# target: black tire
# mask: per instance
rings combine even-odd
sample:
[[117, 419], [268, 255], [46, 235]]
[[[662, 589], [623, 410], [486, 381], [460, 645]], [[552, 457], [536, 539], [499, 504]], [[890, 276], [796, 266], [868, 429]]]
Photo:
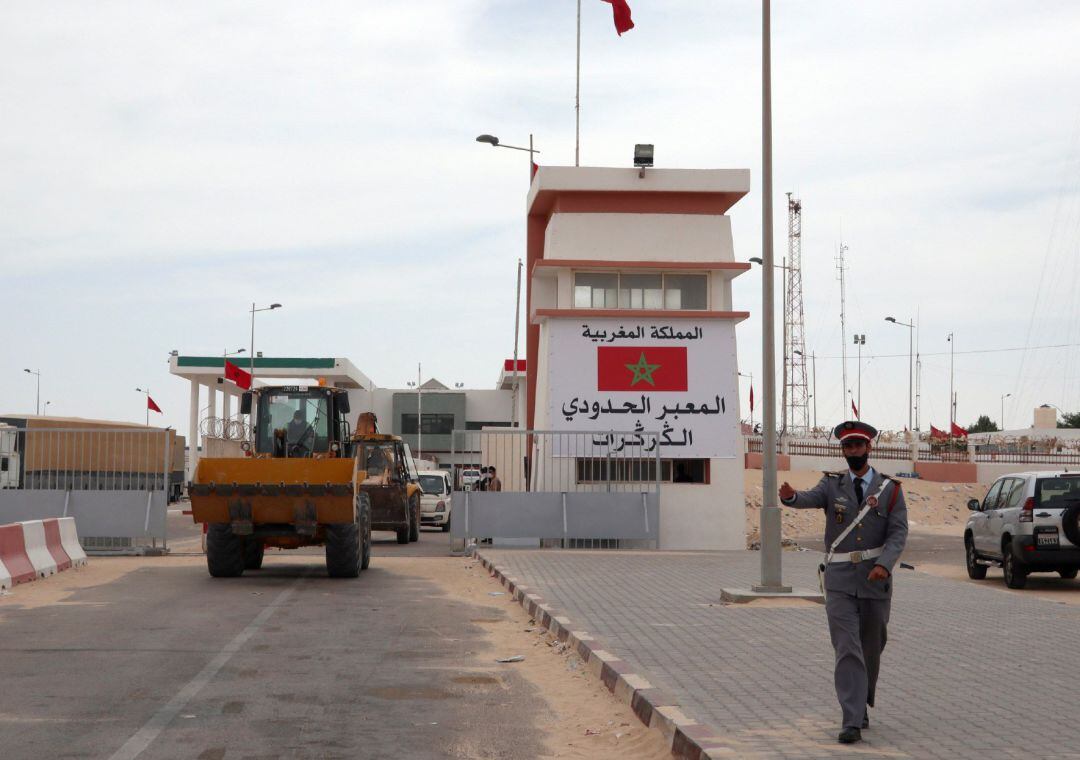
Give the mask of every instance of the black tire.
[[244, 566], [245, 570], [252, 570], [261, 569], [264, 557], [264, 544], [259, 540], [252, 537], [247, 537], [244, 541]]
[[977, 563], [978, 556], [974, 549], [972, 537], [966, 535], [965, 540], [966, 562], [967, 571], [969, 578], [977, 580], [985, 579], [988, 569], [986, 565], [981, 565]]
[[442, 532], [446, 533], [450, 531], [450, 524], [449, 517], [446, 522], [441, 526]]
[[1071, 580], [1076, 578], [1078, 574], [1078, 568], [1072, 568], [1058, 569], [1059, 576], [1063, 579]]
[[415, 500], [410, 503], [410, 519], [409, 542], [415, 542], [419, 540], [420, 524], [420, 509], [418, 500]]
[[371, 522], [370, 500], [366, 494], [361, 494], [358, 506], [358, 517], [360, 526], [361, 538], [361, 560], [360, 569], [365, 570], [369, 567], [371, 559], [372, 549]]
[[1023, 589], [1026, 585], [1028, 573], [1024, 567], [1022, 562], [1015, 557], [1009, 544], [1005, 543], [1002, 549], [1003, 558], [1002, 565], [1005, 582], [1008, 587], [1014, 589]]
[[206, 551], [208, 570], [212, 577], [238, 577], [242, 575], [245, 568], [245, 556], [243, 539], [233, 533], [230, 524], [210, 524], [207, 533]]
[[362, 554], [360, 525], [356, 522], [350, 523], [327, 525], [325, 529], [325, 545], [326, 564], [328, 575], [333, 578], [354, 578], [358, 576], [361, 568]]

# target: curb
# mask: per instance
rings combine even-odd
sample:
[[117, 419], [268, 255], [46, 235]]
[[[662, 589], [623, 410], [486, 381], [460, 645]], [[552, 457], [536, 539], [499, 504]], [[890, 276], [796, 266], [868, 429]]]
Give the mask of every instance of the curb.
[[571, 630], [571, 620], [558, 614], [550, 605], [515, 578], [508, 576], [477, 549], [475, 556], [492, 577], [499, 581], [530, 616], [560, 641], [576, 651], [585, 664], [585, 670], [600, 680], [617, 699], [630, 707], [639, 720], [647, 727], [661, 732], [675, 757], [691, 760], [706, 760], [734, 757], [736, 752], [720, 739], [719, 732], [690, 718], [683, 713], [678, 703], [656, 688], [643, 676], [632, 671], [634, 666], [604, 650], [603, 645], [587, 632]]

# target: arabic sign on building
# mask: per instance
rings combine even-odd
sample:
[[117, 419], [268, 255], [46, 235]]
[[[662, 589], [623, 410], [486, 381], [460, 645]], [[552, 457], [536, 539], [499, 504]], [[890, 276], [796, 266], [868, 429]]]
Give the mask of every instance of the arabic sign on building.
[[[658, 433], [662, 458], [729, 458], [738, 455], [738, 407], [736, 377], [736, 349], [734, 323], [717, 320], [642, 320], [595, 319], [591, 320], [551, 320], [548, 325], [548, 381], [550, 421], [554, 430], [581, 431], [634, 431]], [[611, 442], [617, 449], [622, 440]]]

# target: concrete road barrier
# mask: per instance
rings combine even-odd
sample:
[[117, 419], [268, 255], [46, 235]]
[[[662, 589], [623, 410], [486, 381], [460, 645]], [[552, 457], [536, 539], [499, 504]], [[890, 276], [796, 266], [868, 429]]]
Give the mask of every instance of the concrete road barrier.
[[78, 538], [75, 519], [72, 517], [56, 518], [59, 529], [63, 549], [72, 562], [72, 566], [77, 567], [85, 566], [87, 562], [87, 556], [82, 547]]
[[62, 540], [57, 518], [50, 518], [42, 521], [47, 549], [55, 562], [58, 571], [63, 571], [72, 568], [72, 561], [62, 544]]
[[10, 586], [33, 580], [38, 576], [27, 553], [22, 526], [17, 524], [0, 525], [0, 560], [3, 564]]
[[44, 578], [57, 572], [57, 564], [47, 546], [44, 525], [41, 520], [19, 522], [23, 530], [23, 536], [26, 552], [38, 576]]

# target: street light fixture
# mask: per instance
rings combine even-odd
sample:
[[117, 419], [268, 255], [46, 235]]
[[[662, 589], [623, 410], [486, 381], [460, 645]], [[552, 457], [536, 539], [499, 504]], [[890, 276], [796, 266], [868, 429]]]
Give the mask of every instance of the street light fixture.
[[27, 368], [23, 371], [37, 377], [36, 404], [36, 415], [40, 416], [41, 412], [40, 403], [40, 370], [32, 370]]
[[250, 356], [250, 374], [252, 387], [254, 386], [255, 370], [255, 360], [256, 356], [254, 348], [254, 335], [255, 313], [258, 312], [274, 310], [282, 307], [281, 303], [274, 303], [267, 307], [260, 308], [256, 308], [256, 304], [252, 302], [251, 313], [251, 326], [250, 349], [249, 358]]
[[418, 369], [417, 380], [415, 383], [408, 380], [407, 385], [410, 387], [416, 387], [417, 393], [417, 451], [415, 459], [422, 459], [422, 396], [421, 373], [421, 364], [418, 362]]
[[149, 388], [145, 389], [140, 388], [136, 386], [135, 391], [145, 395], [146, 397], [146, 425], [149, 426], [149, 395], [150, 393]]
[[885, 321], [901, 326], [909, 327], [909, 394], [908, 417], [909, 415], [908, 429], [910, 432], [914, 430], [912, 423], [913, 391], [913, 352], [914, 330], [914, 320], [910, 323], [902, 322], [891, 316], [885, 318]]
[[529, 134], [529, 147], [515, 146], [501, 143], [498, 137], [488, 134], [482, 134], [475, 138], [477, 142], [488, 144], [494, 147], [524, 151], [529, 154], [529, 166], [528, 166], [530, 182], [532, 177], [532, 169], [534, 162], [534, 154], [538, 154], [541, 150], [533, 148], [533, 133]]

